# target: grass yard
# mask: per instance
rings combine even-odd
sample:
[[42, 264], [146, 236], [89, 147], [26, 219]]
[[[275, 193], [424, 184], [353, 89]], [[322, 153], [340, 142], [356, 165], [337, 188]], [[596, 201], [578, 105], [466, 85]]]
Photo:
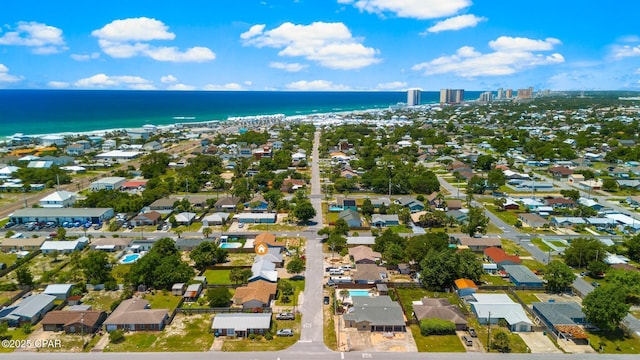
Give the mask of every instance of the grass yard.
[[422, 336], [420, 330], [419, 325], [413, 323], [410, 327], [418, 352], [465, 352], [466, 350], [457, 335], [440, 335]]
[[248, 229], [254, 231], [266, 231], [275, 232], [296, 231], [302, 231], [307, 228], [303, 226], [292, 225], [280, 224], [260, 224], [258, 225], [248, 225]]
[[[26, 334], [19, 328], [10, 328], [5, 334], [3, 338], [9, 340], [25, 340], [29, 338], [30, 334]], [[14, 351], [16, 347], [10, 347], [0, 346], [0, 353], [10, 353]]]
[[494, 224], [490, 222], [487, 227], [487, 234], [502, 234], [503, 232], [503, 230], [498, 227]]
[[412, 301], [416, 301], [420, 300], [424, 297], [435, 298], [447, 298], [451, 304], [460, 306], [462, 310], [461, 302], [455, 293], [434, 292], [427, 290], [423, 288], [396, 288], [399, 297], [402, 302], [403, 309], [406, 315], [406, 316], [410, 318], [413, 311]]
[[502, 211], [498, 210], [495, 206], [491, 205], [489, 205], [485, 207], [492, 212], [497, 217], [506, 223], [512, 226], [516, 226], [515, 225], [518, 221], [518, 212], [517, 212], [510, 210]]
[[531, 304], [534, 302], [540, 302], [541, 300], [536, 296], [536, 292], [532, 291], [519, 290], [515, 290], [516, 293], [521, 300], [527, 304]]
[[207, 270], [203, 273], [207, 280], [207, 283], [212, 284], [232, 284], [232, 283], [229, 277], [231, 270], [225, 270]]
[[161, 332], [132, 332], [130, 333], [125, 333], [125, 340], [116, 344], [110, 343], [104, 348], [104, 352], [137, 352], [162, 351], [153, 346]]
[[[523, 259], [521, 260], [521, 264], [525, 266], [531, 270], [544, 270], [546, 266], [542, 263], [536, 260], [530, 259]], [[553, 261], [553, 256], [552, 259]]]
[[132, 266], [132, 264], [116, 264], [112, 269], [111, 273], [117, 282], [117, 283], [122, 284], [126, 283], [125, 279], [130, 270]]
[[640, 354], [640, 339], [638, 338], [625, 335], [622, 330], [619, 329], [612, 332], [593, 332], [587, 331], [590, 341], [591, 346], [597, 351], [600, 351], [600, 347], [603, 347], [602, 352], [608, 354]]
[[545, 252], [552, 251], [552, 249], [539, 238], [535, 238], [531, 240], [531, 244], [532, 243], [538, 247], [541, 251]]
[[99, 291], [90, 291], [84, 296], [82, 300], [83, 304], [91, 305], [93, 310], [111, 311], [110, 305], [121, 297], [122, 291], [110, 291], [103, 290]]
[[19, 293], [20, 293], [20, 290], [15, 290], [13, 291], [1, 291], [0, 294], [0, 306], [6, 302], [10, 300]]
[[409, 227], [405, 225], [398, 225], [394, 226], [390, 226], [386, 228], [389, 229], [392, 231], [392, 232], [400, 234], [401, 233], [413, 233], [412, 229]]
[[188, 315], [182, 314], [178, 314], [172, 323], [162, 334], [153, 345], [153, 351], [173, 352], [186, 351], [184, 352], [204, 351], [208, 351], [213, 343], [214, 336], [209, 332], [212, 318], [211, 314]]
[[17, 255], [15, 254], [4, 253], [0, 253], [0, 263], [4, 263], [7, 267], [9, 267], [15, 263], [17, 259]]
[[229, 253], [227, 257], [227, 263], [220, 265], [237, 266], [252, 266], [255, 255], [254, 253]]
[[502, 248], [506, 253], [521, 256], [529, 256], [531, 255], [526, 249], [514, 242], [508, 239], [501, 239]]
[[163, 290], [161, 291], [155, 291], [150, 294], [150, 293], [145, 294], [143, 298], [148, 301], [152, 309], [169, 309], [169, 312], [173, 311], [177, 307], [179, 302], [183, 297], [172, 295], [170, 291]]
[[513, 284], [509, 281], [504, 279], [499, 276], [497, 276], [491, 275], [486, 273], [481, 275], [481, 281], [486, 282], [488, 286], [489, 285], [498, 286], [512, 286]]
[[305, 284], [305, 280], [291, 280], [287, 279], [287, 280], [294, 288], [294, 294], [289, 303], [284, 303], [281, 301], [282, 297], [280, 293], [279, 291], [278, 293], [278, 297], [276, 301], [276, 306], [292, 306], [297, 305], [299, 293], [304, 290]]
[[[283, 321], [273, 320], [271, 330], [274, 335], [272, 340], [267, 340], [263, 337], [253, 340], [247, 339], [240, 339], [233, 337], [228, 337], [224, 339], [224, 343], [222, 347], [222, 351], [276, 351], [285, 349], [293, 345], [300, 339], [301, 325], [301, 316], [296, 316], [296, 321]], [[294, 329], [293, 330], [294, 335], [290, 337], [280, 337], [275, 334], [277, 329], [288, 328]]]
[[324, 343], [330, 350], [337, 351], [337, 337], [336, 333], [335, 322], [333, 313], [334, 309], [333, 307], [334, 301], [334, 292], [329, 292], [330, 301], [329, 302], [330, 305], [323, 305], [324, 322], [325, 324], [323, 333], [323, 337]]
[[[491, 339], [497, 331], [502, 331], [507, 333], [509, 337], [510, 353], [527, 353], [528, 349], [527, 345], [517, 333], [513, 333], [504, 328], [497, 325], [491, 325]], [[470, 319], [468, 326], [475, 328], [478, 335], [478, 339], [482, 344], [484, 349], [486, 349], [486, 341], [488, 333], [488, 329], [486, 325], [480, 325], [475, 317], [474, 319]], [[497, 353], [497, 351], [492, 348], [491, 352]]]

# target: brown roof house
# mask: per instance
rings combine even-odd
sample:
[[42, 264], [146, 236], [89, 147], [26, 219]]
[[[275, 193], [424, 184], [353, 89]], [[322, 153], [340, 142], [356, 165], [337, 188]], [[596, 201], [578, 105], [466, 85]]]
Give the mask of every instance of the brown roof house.
[[497, 247], [502, 247], [501, 238], [489, 237], [478, 237], [480, 238], [466, 236], [462, 235], [454, 238], [459, 246], [459, 248], [467, 248], [475, 252], [481, 252], [485, 249], [492, 246]]
[[275, 234], [266, 232], [265, 232], [256, 236], [254, 240], [254, 247], [264, 243], [265, 244], [270, 248], [283, 248], [285, 245], [285, 243], [281, 241], [277, 241], [276, 238]]
[[353, 280], [359, 284], [371, 284], [384, 283], [388, 282], [389, 276], [386, 268], [372, 264], [358, 264], [355, 272], [352, 273]]
[[377, 261], [381, 259], [381, 253], [373, 251], [370, 247], [362, 245], [351, 248], [348, 250], [350, 258], [354, 261], [355, 264], [376, 264], [376, 260]]
[[131, 221], [132, 224], [136, 226], [153, 225], [157, 225], [162, 219], [162, 214], [156, 211], [151, 211], [146, 213], [140, 214], [134, 217]]
[[262, 280], [258, 280], [250, 283], [246, 286], [237, 288], [232, 301], [237, 305], [241, 305], [246, 309], [269, 307], [270, 303], [275, 297], [277, 289], [277, 283], [274, 283]]
[[421, 299], [421, 304], [413, 303], [413, 316], [419, 321], [423, 319], [438, 319], [450, 321], [455, 324], [457, 331], [465, 330], [467, 326], [467, 319], [457, 306], [453, 305], [445, 298], [429, 298], [425, 297]]
[[52, 311], [46, 314], [42, 321], [41, 321], [44, 331], [63, 331], [68, 334], [78, 333], [89, 334], [95, 333], [100, 327], [107, 317], [106, 311], [88, 310], [86, 311]]
[[148, 330], [155, 331], [162, 331], [169, 320], [168, 313], [169, 309], [150, 309], [149, 301], [138, 298], [131, 298], [123, 301], [111, 314], [104, 323], [107, 331], [110, 332], [119, 329], [134, 331], [144, 331]]

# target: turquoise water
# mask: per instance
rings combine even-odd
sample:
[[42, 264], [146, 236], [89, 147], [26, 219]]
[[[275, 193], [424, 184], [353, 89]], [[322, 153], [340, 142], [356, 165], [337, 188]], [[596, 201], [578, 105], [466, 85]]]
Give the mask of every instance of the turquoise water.
[[364, 296], [368, 297], [369, 295], [369, 294], [368, 290], [348, 290], [350, 295], [350, 297], [359, 296]]
[[129, 254], [122, 258], [120, 261], [121, 264], [130, 264], [135, 262], [139, 259], [141, 255], [136, 253], [137, 254]]
[[240, 243], [222, 243], [221, 245], [220, 243], [220, 248], [224, 249], [233, 248], [239, 248], [243, 245]]

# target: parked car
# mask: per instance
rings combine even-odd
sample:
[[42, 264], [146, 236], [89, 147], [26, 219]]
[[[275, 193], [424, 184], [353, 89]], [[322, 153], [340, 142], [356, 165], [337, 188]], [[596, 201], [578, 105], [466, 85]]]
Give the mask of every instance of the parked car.
[[477, 334], [474, 328], [470, 327], [472, 328], [468, 328], [468, 331], [471, 337], [477, 337]]
[[329, 305], [330, 301], [330, 297], [328, 296], [324, 296], [323, 301], [324, 305]]
[[329, 272], [330, 275], [342, 275], [344, 274], [344, 270], [340, 269], [331, 269]]
[[276, 332], [277, 337], [278, 336], [293, 336], [293, 330], [291, 329], [281, 329]]
[[473, 342], [472, 339], [466, 336], [463, 336], [462, 339], [466, 346], [473, 346]]
[[594, 282], [591, 283], [591, 285], [595, 288], [599, 287], [600, 285], [600, 283], [594, 281]]
[[276, 320], [295, 320], [295, 314], [294, 314], [290, 312], [283, 312], [276, 315]]

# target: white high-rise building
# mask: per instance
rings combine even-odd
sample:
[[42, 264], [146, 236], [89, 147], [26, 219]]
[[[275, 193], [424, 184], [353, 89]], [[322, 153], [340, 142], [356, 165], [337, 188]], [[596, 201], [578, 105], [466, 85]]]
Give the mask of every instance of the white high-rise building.
[[416, 88], [412, 88], [407, 90], [407, 105], [410, 106], [415, 106], [420, 105], [420, 100], [421, 90]]
[[497, 92], [497, 99], [500, 100], [504, 99], [505, 95], [504, 90], [503, 88], [499, 88]]

